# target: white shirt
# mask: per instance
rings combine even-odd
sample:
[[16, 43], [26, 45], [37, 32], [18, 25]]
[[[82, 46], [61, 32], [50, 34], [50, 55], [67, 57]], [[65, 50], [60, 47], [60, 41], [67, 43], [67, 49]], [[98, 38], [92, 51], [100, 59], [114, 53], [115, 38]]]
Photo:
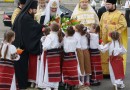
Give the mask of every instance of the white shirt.
[[71, 37], [67, 37], [65, 36], [63, 40], [63, 47], [65, 52], [75, 52], [76, 50], [76, 49], [78, 42], [73, 36]]
[[88, 40], [86, 36], [87, 35], [83, 35], [82, 37], [81, 35], [81, 48], [82, 50], [87, 49], [88, 49]]
[[90, 48], [93, 49], [98, 49], [99, 45], [99, 35], [95, 33], [90, 33]]
[[[17, 50], [15, 46], [11, 44], [7, 43], [3, 43], [3, 46], [1, 52], [1, 56], [2, 54], [1, 58], [4, 58], [4, 54], [8, 44], [8, 51], [6, 57], [6, 59], [11, 60], [12, 60], [11, 57], [11, 55], [17, 53]], [[19, 54], [16, 59], [12, 59], [15, 60], [19, 60], [20, 58]]]
[[45, 41], [46, 36], [42, 36], [40, 40], [42, 43]]
[[[109, 56], [110, 54], [111, 56], [113, 51], [113, 55], [116, 56], [120, 54], [124, 54], [128, 51], [121, 45], [120, 45], [118, 41], [114, 41], [116, 42], [113, 41], [112, 42], [107, 44], [103, 46], [104, 45], [100, 45], [101, 51], [104, 52], [108, 50], [109, 50]], [[115, 46], [114, 44], [115, 42]]]
[[75, 47], [80, 48], [81, 48], [81, 36], [79, 32], [75, 32], [74, 37], [78, 42], [77, 46]]
[[130, 4], [130, 1], [128, 1], [130, 0], [126, 1], [125, 6], [125, 8], [129, 8]]
[[42, 44], [43, 46], [43, 50], [48, 50], [56, 48], [59, 48], [60, 46], [58, 35], [58, 33], [56, 32], [51, 31], [49, 35], [46, 36], [45, 40]]

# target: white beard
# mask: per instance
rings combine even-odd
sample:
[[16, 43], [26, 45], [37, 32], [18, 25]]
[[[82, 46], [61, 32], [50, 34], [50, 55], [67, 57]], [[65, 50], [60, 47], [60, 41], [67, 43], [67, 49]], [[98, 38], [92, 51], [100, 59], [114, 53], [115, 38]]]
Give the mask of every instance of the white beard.
[[52, 16], [56, 16], [56, 12], [50, 12], [51, 17]]

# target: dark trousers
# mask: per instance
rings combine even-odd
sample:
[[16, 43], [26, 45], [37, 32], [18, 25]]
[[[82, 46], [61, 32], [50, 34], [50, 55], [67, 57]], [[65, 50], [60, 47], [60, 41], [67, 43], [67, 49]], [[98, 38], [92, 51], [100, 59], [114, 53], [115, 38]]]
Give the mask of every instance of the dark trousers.
[[130, 27], [130, 9], [126, 9], [125, 16], [127, 22], [127, 26]]
[[23, 52], [20, 56], [20, 60], [15, 62], [14, 65], [16, 78], [18, 85], [19, 89], [26, 89], [28, 85], [28, 65], [29, 53], [25, 51], [23, 51]]

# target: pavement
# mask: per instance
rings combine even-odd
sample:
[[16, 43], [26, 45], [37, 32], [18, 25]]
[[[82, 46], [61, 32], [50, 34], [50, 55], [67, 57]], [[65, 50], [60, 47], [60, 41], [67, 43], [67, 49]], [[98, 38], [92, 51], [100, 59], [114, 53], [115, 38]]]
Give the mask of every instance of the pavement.
[[[2, 15], [4, 11], [7, 11], [12, 10], [10, 11], [14, 10], [14, 9], [16, 6], [15, 7], [13, 3], [0, 3], [0, 41], [2, 39], [3, 35], [3, 34], [6, 30], [11, 29], [9, 27], [5, 27], [3, 24], [2, 19], [3, 18]], [[126, 72], [126, 76], [124, 80], [124, 82], [126, 86], [124, 89], [119, 89], [122, 90], [130, 90], [130, 59], [129, 61], [130, 55], [130, 46], [128, 49], [127, 55], [128, 53], [127, 67]], [[99, 86], [92, 86], [91, 89], [94, 90], [113, 90], [113, 87], [111, 83], [110, 79], [105, 79], [101, 81], [101, 85]], [[129, 36], [128, 39], [129, 37], [128, 41], [129, 39], [128, 46], [130, 43], [130, 28], [128, 28], [128, 33]], [[26, 90], [36, 90], [38, 89], [34, 89], [31, 88], [29, 89]], [[67, 7], [70, 6], [71, 9], [73, 9], [70, 5], [66, 5]], [[121, 11], [124, 12], [124, 10]]]

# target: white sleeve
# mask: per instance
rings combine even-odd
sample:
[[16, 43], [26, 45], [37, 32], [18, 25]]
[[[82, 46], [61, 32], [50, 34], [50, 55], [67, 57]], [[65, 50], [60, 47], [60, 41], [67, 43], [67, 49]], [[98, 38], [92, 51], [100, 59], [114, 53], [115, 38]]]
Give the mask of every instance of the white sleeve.
[[40, 40], [42, 43], [45, 41], [46, 36], [42, 36]]
[[11, 52], [10, 50], [11, 54], [13, 54], [17, 53], [17, 50], [15, 46], [13, 45], [11, 45]]
[[11, 52], [10, 50], [11, 54], [15, 54], [18, 56], [16, 57], [18, 58], [12, 59], [17, 61], [21, 58], [20, 57], [18, 54], [16, 54], [17, 52], [17, 50], [15, 46], [13, 45], [11, 45]]
[[43, 50], [47, 50], [51, 45], [52, 40], [51, 39], [50, 37], [46, 37], [45, 41], [42, 43], [43, 49]]
[[20, 55], [17, 54], [17, 58], [13, 60], [19, 61], [18, 60], [20, 59]]
[[105, 52], [109, 49], [109, 43], [104, 45], [99, 45], [98, 49], [102, 52], [104, 53]]
[[77, 44], [77, 48], [81, 48], [81, 38], [75, 35], [74, 34], [74, 38], [79, 42]]
[[120, 50], [121, 54], [123, 54], [127, 53], [127, 51], [124, 46], [121, 46], [121, 52]]

